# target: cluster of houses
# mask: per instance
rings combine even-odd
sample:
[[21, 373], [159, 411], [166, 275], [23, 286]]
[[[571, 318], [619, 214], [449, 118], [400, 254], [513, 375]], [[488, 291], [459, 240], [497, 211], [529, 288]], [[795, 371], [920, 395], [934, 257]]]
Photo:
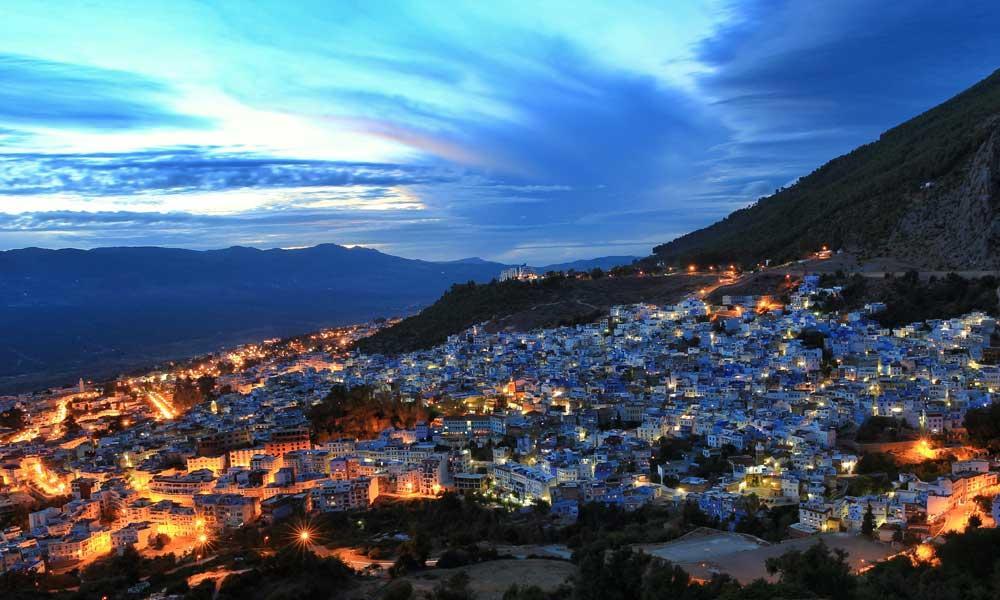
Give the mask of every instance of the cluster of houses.
[[[89, 560], [113, 550], [177, 544], [177, 551], [194, 550], [224, 529], [282, 519], [299, 512], [366, 510], [379, 496], [432, 497], [449, 490], [521, 506], [544, 505], [561, 518], [573, 520], [583, 503], [599, 502], [631, 510], [649, 503], [693, 503], [722, 527], [731, 527], [754, 512], [782, 506], [798, 507], [797, 535], [834, 530], [860, 531], [869, 512], [884, 538], [909, 530], [932, 535], [952, 512], [995, 492], [998, 468], [986, 457], [953, 462], [951, 471], [925, 482], [905, 470], [879, 489], [858, 490], [856, 468], [865, 449], [838, 438], [873, 417], [892, 417], [922, 440], [905, 443], [945, 445], [961, 436], [965, 411], [990, 404], [1000, 389], [994, 320], [981, 313], [885, 330], [870, 318], [881, 306], [841, 315], [819, 312], [816, 299], [840, 293], [808, 276], [783, 305], [753, 296], [725, 297], [715, 304], [694, 296], [670, 306], [621, 305], [599, 322], [523, 333], [472, 328], [431, 349], [394, 357], [351, 353], [333, 361], [304, 357], [230, 372], [227, 393], [168, 418], [155, 418], [148, 402], [124, 391], [110, 396], [77, 390], [68, 402], [87, 402], [87, 421], [49, 436], [65, 417], [67, 394], [15, 399], [39, 425], [30, 440], [12, 431], [0, 449], [0, 512], [48, 503], [0, 533], [0, 569], [30, 569]], [[433, 406], [445, 415], [402, 429], [390, 427], [368, 439], [316, 439], [307, 415], [334, 385], [365, 386], [403, 401]]]

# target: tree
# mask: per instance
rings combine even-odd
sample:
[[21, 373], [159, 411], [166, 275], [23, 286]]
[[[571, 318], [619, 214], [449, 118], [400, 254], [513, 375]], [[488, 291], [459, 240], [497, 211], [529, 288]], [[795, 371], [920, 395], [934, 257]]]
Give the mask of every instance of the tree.
[[641, 600], [669, 600], [683, 597], [691, 584], [690, 575], [681, 568], [672, 564], [657, 561], [652, 563], [646, 573], [643, 580]]
[[19, 431], [26, 425], [26, 414], [20, 409], [15, 407], [1, 413], [0, 414], [0, 427], [13, 429]]
[[82, 431], [82, 427], [78, 424], [74, 415], [68, 414], [63, 422], [63, 427], [66, 437], [74, 437]]
[[382, 600], [410, 600], [413, 595], [413, 587], [410, 582], [403, 580], [394, 580], [386, 586], [385, 591], [382, 596]]
[[982, 512], [986, 513], [990, 513], [992, 509], [993, 497], [989, 496], [981, 495], [976, 495], [973, 499], [977, 506]]
[[166, 534], [160, 533], [151, 538], [150, 545], [154, 550], [161, 550], [169, 544], [171, 540], [170, 536]]
[[890, 417], [872, 416], [863, 421], [856, 434], [856, 441], [864, 443], [871, 442], [888, 442], [899, 441], [906, 438], [907, 426], [903, 420]]
[[435, 587], [431, 596], [432, 600], [473, 600], [475, 596], [469, 587], [470, 579], [469, 575], [464, 571], [459, 571], [447, 579], [438, 583]]
[[216, 378], [210, 375], [203, 375], [195, 381], [200, 395], [203, 399], [211, 398], [216, 382]]
[[804, 551], [793, 550], [778, 557], [766, 559], [766, 569], [771, 575], [778, 574], [780, 583], [789, 587], [792, 592], [786, 597], [801, 597], [803, 592], [808, 592], [817, 596], [834, 600], [846, 600], [852, 597], [857, 582], [852, 575], [850, 566], [847, 562], [847, 553], [839, 548], [832, 551], [821, 541]]
[[403, 402], [398, 394], [378, 392], [369, 386], [360, 386], [350, 387], [339, 385], [332, 388], [322, 401], [309, 409], [308, 415], [318, 442], [333, 438], [345, 436], [366, 439], [374, 437], [381, 431], [390, 426], [405, 428], [413, 427], [417, 421], [430, 421], [430, 412], [424, 404]]
[[530, 586], [520, 587], [516, 584], [512, 584], [504, 593], [501, 600], [547, 600], [549, 597], [542, 589], [535, 585]]
[[862, 534], [869, 538], [873, 537], [875, 529], [875, 521], [873, 511], [870, 503], [869, 503], [863, 517], [861, 529]]
[[973, 514], [969, 516], [967, 523], [967, 529], [976, 529], [982, 525], [982, 520], [977, 514]]
[[172, 396], [174, 404], [185, 409], [190, 408], [200, 403], [204, 398], [197, 383], [193, 380], [185, 377], [186, 378], [178, 378], [175, 382]]
[[855, 468], [855, 473], [859, 475], [878, 473], [883, 473], [890, 479], [895, 479], [898, 474], [898, 466], [891, 454], [874, 452], [862, 455]]
[[968, 410], [964, 420], [964, 425], [968, 432], [969, 438], [972, 444], [980, 448], [987, 448], [995, 451], [1000, 449], [1000, 404], [992, 404], [987, 407]]

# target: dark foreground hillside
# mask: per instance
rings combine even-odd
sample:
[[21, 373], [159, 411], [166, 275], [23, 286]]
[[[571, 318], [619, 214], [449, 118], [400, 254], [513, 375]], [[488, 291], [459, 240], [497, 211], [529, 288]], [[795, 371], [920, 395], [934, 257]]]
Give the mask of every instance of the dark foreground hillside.
[[484, 322], [490, 330], [510, 329], [520, 331], [592, 321], [606, 314], [612, 305], [645, 302], [660, 304], [674, 302], [691, 292], [716, 281], [716, 276], [638, 276], [585, 279], [555, 277], [533, 282], [512, 281], [501, 283], [455, 285], [436, 302], [419, 313], [358, 342], [359, 350], [371, 353], [396, 353], [428, 348], [443, 342], [448, 336]]

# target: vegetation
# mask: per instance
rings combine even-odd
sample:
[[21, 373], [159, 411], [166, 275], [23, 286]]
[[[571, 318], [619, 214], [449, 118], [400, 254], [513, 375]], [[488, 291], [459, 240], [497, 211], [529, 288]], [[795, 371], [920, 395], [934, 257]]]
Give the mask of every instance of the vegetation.
[[[644, 302], [672, 302], [711, 279], [706, 277], [643, 277], [631, 275], [603, 276], [554, 274], [541, 280], [456, 284], [437, 301], [419, 313], [358, 342], [357, 348], [368, 353], [390, 354], [428, 348], [444, 342], [448, 337], [478, 324], [487, 323], [489, 328], [501, 329], [508, 327], [518, 330], [579, 324], [596, 320], [605, 315], [611, 305]], [[620, 273], [632, 273], [635, 269], [620, 269]]]
[[877, 564], [862, 575], [852, 574], [844, 553], [818, 543], [803, 551], [792, 551], [766, 561], [767, 571], [777, 577], [775, 582], [757, 580], [743, 586], [725, 575], [716, 576], [703, 585], [693, 582], [682, 569], [663, 561], [626, 549], [605, 553], [598, 550], [581, 557], [572, 597], [582, 600], [609, 598], [625, 600], [680, 599], [759, 600], [775, 598], [792, 599], [807, 598], [841, 600], [929, 600], [943, 598], [950, 600], [996, 598], [1000, 593], [1000, 559], [996, 558], [1000, 545], [1000, 530], [972, 527], [964, 533], [948, 534], [936, 553], [940, 564], [933, 561], [914, 561], [904, 556]]
[[914, 270], [902, 276], [879, 279], [866, 278], [859, 274], [848, 277], [842, 273], [824, 276], [821, 281], [823, 287], [843, 286], [840, 296], [826, 298], [820, 307], [827, 311], [856, 310], [871, 302], [883, 302], [887, 309], [872, 316], [884, 327], [896, 327], [911, 323], [935, 319], [946, 319], [976, 311], [996, 315], [998, 307], [997, 288], [1000, 283], [996, 277], [964, 278], [953, 273], [941, 278], [933, 276], [922, 280]]
[[891, 479], [896, 479], [900, 468], [891, 454], [878, 452], [864, 453], [858, 461], [854, 471], [859, 475], [878, 474], [883, 474], [887, 476]]
[[[888, 480], [896, 480], [900, 471], [900, 466], [891, 454], [874, 452], [862, 454], [855, 468], [855, 473], [862, 476], [879, 474]], [[956, 459], [953, 455], [948, 454], [937, 458], [924, 460], [920, 462], [905, 465], [905, 471], [913, 474], [923, 481], [929, 481], [951, 473], [951, 465]], [[886, 488], [879, 486], [874, 486], [873, 491]]]
[[862, 534], [869, 538], [873, 537], [875, 529], [875, 523], [874, 516], [871, 505], [869, 503], [864, 514], [861, 529]]
[[421, 403], [403, 402], [399, 396], [388, 392], [377, 392], [369, 386], [358, 386], [351, 388], [340, 385], [334, 387], [320, 403], [310, 408], [308, 415], [317, 442], [323, 442], [340, 437], [348, 437], [360, 439], [370, 439], [376, 437], [379, 432], [391, 426], [403, 428], [411, 428], [419, 421], [427, 421], [431, 415], [427, 407]]
[[0, 428], [6, 428], [16, 430], [18, 431], [24, 428], [27, 420], [24, 411], [18, 408], [14, 407], [0, 413]]
[[798, 505], [790, 505], [782, 506], [760, 511], [756, 510], [750, 510], [748, 515], [739, 520], [734, 529], [737, 533], [745, 533], [772, 542], [777, 542], [787, 539], [790, 525], [798, 522]]
[[267, 558], [257, 567], [245, 573], [227, 576], [220, 589], [216, 600], [327, 600], [338, 595], [352, 586], [354, 571], [337, 558], [321, 558], [310, 552], [299, 549], [294, 546], [287, 546], [273, 556]]
[[891, 479], [883, 472], [872, 475], [858, 475], [849, 479], [845, 495], [858, 497], [887, 492], [892, 489]]
[[906, 424], [903, 420], [890, 417], [872, 416], [866, 419], [858, 429], [855, 440], [860, 443], [889, 442], [894, 442], [913, 439], [916, 432]]
[[[775, 262], [797, 258], [826, 244], [832, 248], [857, 247], [870, 255], [894, 256], [899, 248], [888, 246], [901, 220], [913, 203], [931, 194], [941, 194], [960, 185], [962, 167], [969, 164], [976, 151], [995, 130], [985, 125], [1000, 107], [1000, 71], [991, 76], [943, 104], [882, 134], [877, 140], [829, 162], [792, 185], [735, 212], [711, 226], [689, 234], [654, 249], [655, 259], [676, 264], [739, 262], [749, 266], [770, 258]], [[910, 242], [919, 252], [919, 239]], [[934, 182], [927, 190], [926, 182]]]
[[[773, 581], [757, 580], [744, 585], [726, 575], [716, 575], [706, 582], [695, 581], [682, 568], [634, 549], [633, 543], [669, 538], [671, 529], [695, 527], [701, 518], [696, 508], [676, 512], [650, 506], [631, 513], [604, 506], [588, 505], [583, 507], [579, 522], [536, 538], [571, 542], [575, 547], [576, 575], [565, 585], [551, 591], [529, 586], [513, 586], [502, 596], [506, 600], [741, 600], [786, 599], [879, 600], [986, 599], [1000, 596], [1000, 530], [983, 528], [973, 520], [966, 532], [947, 534], [936, 551], [936, 561], [917, 561], [901, 556], [876, 564], [862, 575], [852, 574], [844, 553], [818, 543], [806, 549], [791, 551], [765, 561]], [[112, 554], [74, 575], [8, 573], [0, 577], [0, 596], [17, 600], [76, 600], [105, 597], [116, 599], [133, 597], [125, 590], [144, 581], [149, 583], [148, 592], [161, 591], [182, 595], [187, 600], [212, 599], [215, 587], [211, 580], [189, 589], [186, 578], [199, 570], [227, 569], [233, 572], [222, 582], [217, 599], [264, 600], [372, 597], [361, 590], [362, 577], [336, 558], [321, 558], [294, 543], [286, 525], [270, 529], [268, 538], [261, 538], [259, 530], [219, 540], [219, 557], [204, 565], [196, 565], [188, 558], [178, 561], [171, 555], [149, 559], [128, 550], [122, 557]], [[522, 514], [489, 508], [478, 502], [447, 496], [439, 500], [410, 502], [375, 507], [372, 518], [358, 522], [359, 515], [329, 515], [330, 520], [312, 524], [318, 532], [330, 533], [329, 542], [339, 544], [342, 529], [382, 535], [426, 518], [427, 531], [445, 530], [424, 541], [409, 536], [416, 553], [426, 553], [430, 543], [458, 541], [467, 516], [476, 529], [470, 536], [480, 536], [483, 525], [497, 520], [502, 526], [485, 532], [494, 536], [506, 527], [523, 527]], [[420, 598], [427, 600], [467, 600], [475, 597], [467, 572], [456, 569]], [[385, 586], [377, 597], [389, 600], [416, 600], [412, 583], [398, 579]], [[262, 557], [250, 549], [233, 554], [232, 543], [257, 548], [269, 545], [264, 539], [281, 540], [272, 555]], [[864, 530], [875, 529], [868, 511]], [[537, 526], [541, 515], [529, 514]], [[487, 553], [476, 560], [493, 560]]]
[[994, 452], [1000, 450], [1000, 404], [995, 403], [986, 407], [967, 410], [964, 421], [964, 425], [968, 433], [970, 442], [976, 447], [989, 449]]
[[215, 385], [215, 378], [208, 375], [204, 375], [196, 379], [186, 378], [180, 378], [175, 382], [172, 399], [175, 405], [184, 409], [190, 408], [212, 398]]

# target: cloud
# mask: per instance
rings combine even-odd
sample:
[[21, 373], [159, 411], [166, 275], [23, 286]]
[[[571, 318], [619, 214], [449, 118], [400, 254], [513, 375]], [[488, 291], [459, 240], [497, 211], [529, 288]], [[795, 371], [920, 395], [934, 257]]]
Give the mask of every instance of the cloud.
[[250, 245], [262, 247], [285, 247], [316, 244], [318, 240], [335, 240], [348, 244], [357, 244], [356, 240], [382, 233], [388, 236], [406, 226], [434, 222], [415, 211], [403, 210], [374, 211], [356, 210], [345, 211], [297, 209], [222, 215], [195, 214], [188, 212], [156, 212], [110, 211], [104, 212], [52, 211], [11, 214], [0, 213], [0, 248], [14, 248], [35, 245], [49, 247], [84, 247], [134, 245], [160, 245], [207, 249], [239, 245]]
[[426, 166], [298, 159], [259, 155], [216, 148], [184, 147], [122, 153], [68, 154], [16, 153], [0, 154], [0, 195], [76, 194], [87, 197], [110, 195], [164, 193], [169, 194], [254, 188], [321, 187], [342, 186], [391, 186], [434, 183], [455, 180], [456, 174]]
[[0, 121], [21, 129], [33, 127], [53, 128], [66, 127], [79, 130], [114, 131], [169, 127], [174, 128], [194, 128], [205, 127], [210, 124], [202, 118], [178, 113], [169, 107], [171, 91], [166, 85], [145, 77], [128, 72], [45, 60], [12, 54], [0, 54]]
[[697, 56], [706, 69], [697, 78], [699, 92], [709, 101], [718, 117], [733, 131], [730, 142], [717, 148], [718, 156], [713, 160], [710, 177], [719, 182], [718, 191], [729, 191], [735, 198], [784, 185], [837, 156], [877, 138], [881, 132], [946, 100], [1000, 67], [1000, 50], [993, 25], [1000, 16], [1000, 5], [984, 0], [963, 3], [961, 7], [932, 0], [915, 0], [903, 3], [874, 3], [863, 0], [845, 0], [841, 2], [752, 0], [728, 6], [729, 22], [699, 44]]
[[[475, 170], [514, 189], [534, 189], [529, 201], [534, 203], [527, 218], [554, 226], [622, 202], [648, 209], [684, 202], [696, 213], [700, 212], [690, 179], [699, 162], [710, 159], [707, 149], [728, 139], [726, 130], [694, 97], [651, 76], [609, 67], [578, 45], [560, 37], [520, 31], [510, 33], [501, 47], [478, 47], [444, 39], [419, 39], [397, 49], [442, 72], [469, 74], [454, 80], [469, 83], [454, 93], [482, 99], [483, 110], [456, 112], [442, 100], [422, 97], [419, 90], [409, 94], [406, 88], [389, 93], [325, 87], [299, 90], [304, 94], [313, 94], [363, 116], [366, 131], [389, 136], [423, 152]], [[509, 202], [452, 202], [453, 216], [472, 221], [522, 226], [526, 216], [523, 197]], [[562, 231], [573, 236], [568, 226]]]

